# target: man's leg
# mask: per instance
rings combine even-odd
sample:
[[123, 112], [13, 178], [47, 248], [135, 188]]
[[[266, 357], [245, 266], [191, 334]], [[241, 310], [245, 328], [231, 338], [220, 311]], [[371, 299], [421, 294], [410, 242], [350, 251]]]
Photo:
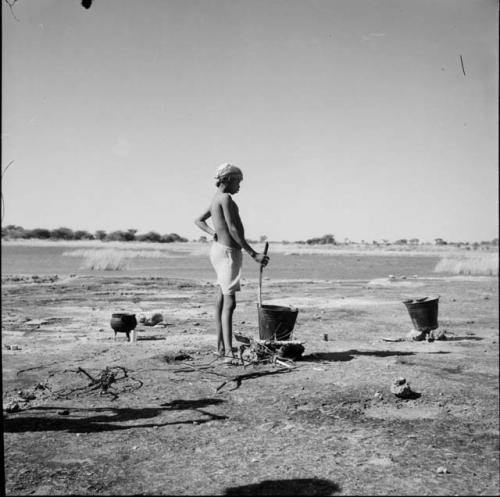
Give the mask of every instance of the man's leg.
[[222, 332], [225, 352], [227, 357], [234, 357], [232, 346], [232, 318], [234, 310], [236, 306], [236, 295], [223, 295], [222, 318]]
[[225, 354], [223, 337], [222, 326], [222, 312], [223, 308], [224, 296], [222, 293], [222, 290], [219, 286], [219, 290], [216, 298], [215, 313], [215, 322], [217, 338], [217, 352], [222, 356], [226, 355]]

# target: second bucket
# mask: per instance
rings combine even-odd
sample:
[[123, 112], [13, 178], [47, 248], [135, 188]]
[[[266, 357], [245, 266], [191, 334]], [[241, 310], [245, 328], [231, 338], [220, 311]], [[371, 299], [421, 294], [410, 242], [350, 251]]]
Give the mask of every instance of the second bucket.
[[408, 311], [413, 325], [415, 329], [421, 332], [428, 332], [438, 328], [438, 310], [439, 296], [434, 297], [427, 297], [419, 299], [411, 299], [403, 301]]

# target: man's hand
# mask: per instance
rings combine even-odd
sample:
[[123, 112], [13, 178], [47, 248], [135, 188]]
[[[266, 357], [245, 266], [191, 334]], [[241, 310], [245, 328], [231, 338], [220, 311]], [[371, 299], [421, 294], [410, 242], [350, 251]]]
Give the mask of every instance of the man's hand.
[[264, 266], [265, 266], [268, 264], [269, 260], [269, 256], [268, 256], [263, 253], [256, 253], [254, 257], [253, 258], [254, 260]]

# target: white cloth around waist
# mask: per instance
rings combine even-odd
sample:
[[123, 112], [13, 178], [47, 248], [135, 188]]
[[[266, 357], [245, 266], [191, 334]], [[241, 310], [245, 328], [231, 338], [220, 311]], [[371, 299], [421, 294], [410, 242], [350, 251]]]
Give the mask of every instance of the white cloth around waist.
[[229, 247], [215, 241], [212, 244], [210, 252], [210, 260], [217, 276], [217, 283], [221, 288], [223, 294], [234, 295], [235, 291], [240, 291], [241, 287], [240, 282], [241, 278], [242, 256], [242, 252], [241, 248]]

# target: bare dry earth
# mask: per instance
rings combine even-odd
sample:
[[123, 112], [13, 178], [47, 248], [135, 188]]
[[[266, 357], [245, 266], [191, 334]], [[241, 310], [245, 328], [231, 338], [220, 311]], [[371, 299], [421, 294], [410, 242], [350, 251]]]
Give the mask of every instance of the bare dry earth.
[[[326, 282], [310, 281], [265, 281], [264, 302], [297, 305], [300, 310], [293, 338], [303, 340], [306, 348], [303, 359], [289, 373], [271, 365], [226, 368], [213, 359], [215, 337], [211, 321], [214, 289], [210, 284], [176, 280], [109, 277], [21, 278], [3, 277], [2, 342], [4, 404], [17, 399], [21, 410], [4, 414], [4, 458], [7, 495], [45, 494], [292, 495], [499, 495], [498, 278], [467, 278]], [[432, 342], [385, 342], [383, 337], [405, 337], [412, 325], [403, 298], [440, 294], [439, 327], [446, 330], [449, 340]], [[109, 323], [112, 312], [163, 312], [167, 327], [139, 327], [139, 342], [128, 345], [123, 334], [115, 342]], [[236, 329], [257, 338], [256, 281], [247, 280], [234, 317]], [[76, 370], [79, 366], [95, 376], [107, 366], [123, 366], [130, 376], [116, 383], [117, 400], [86, 388], [90, 381]], [[420, 396], [411, 400], [398, 399], [389, 390], [392, 380], [403, 375]], [[228, 376], [267, 372], [272, 373], [231, 383], [215, 391]], [[19, 392], [32, 393], [36, 398], [22, 403]], [[183, 352], [192, 359], [171, 360]], [[61, 392], [81, 388], [63, 398]], [[34, 388], [44, 381], [48, 388]]]

